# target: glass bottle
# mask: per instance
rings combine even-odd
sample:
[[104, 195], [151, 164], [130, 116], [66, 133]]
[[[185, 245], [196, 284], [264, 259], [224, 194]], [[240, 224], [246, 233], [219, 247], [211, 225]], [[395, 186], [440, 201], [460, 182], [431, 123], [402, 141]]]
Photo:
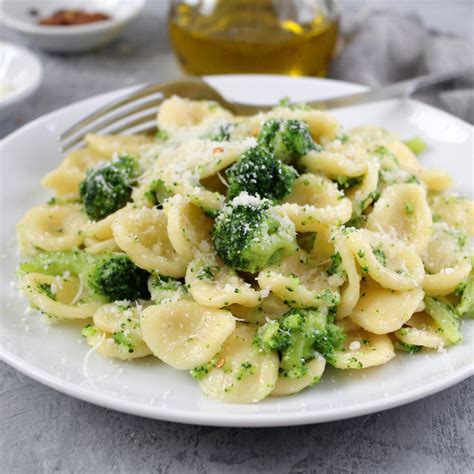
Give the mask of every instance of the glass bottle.
[[293, 75], [325, 76], [336, 45], [339, 15], [337, 5], [334, 0], [172, 0], [170, 8], [168, 24], [171, 41], [178, 59], [186, 72], [195, 75], [235, 73], [269, 73]]

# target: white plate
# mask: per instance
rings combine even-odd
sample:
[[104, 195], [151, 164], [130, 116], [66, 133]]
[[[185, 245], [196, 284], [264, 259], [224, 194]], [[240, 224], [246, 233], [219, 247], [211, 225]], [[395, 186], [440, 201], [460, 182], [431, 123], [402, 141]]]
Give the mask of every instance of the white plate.
[[[65, 52], [80, 52], [92, 49], [106, 44], [118, 36], [129, 22], [133, 20], [144, 7], [146, 0], [14, 0], [1, 0], [0, 5], [0, 22], [22, 35], [30, 42], [32, 46], [42, 48], [50, 51]], [[37, 24], [38, 19], [49, 16], [58, 10], [68, 10], [66, 9], [84, 10], [90, 12], [101, 12], [109, 15], [110, 19], [103, 21], [80, 25], [60, 26], [46, 26]], [[30, 13], [35, 9], [39, 14], [34, 16]]]
[[[473, 374], [472, 350], [474, 339], [474, 321], [463, 321], [464, 341], [444, 353], [401, 355], [387, 365], [358, 372], [327, 370], [320, 385], [288, 398], [269, 398], [256, 405], [231, 405], [218, 403], [203, 397], [196, 382], [187, 373], [174, 370], [152, 358], [130, 363], [111, 361], [95, 353], [86, 359], [88, 348], [79, 335], [79, 329], [84, 323], [46, 326], [37, 314], [24, 314], [25, 303], [9, 285], [14, 273], [17, 260], [15, 256], [14, 225], [26, 209], [46, 200], [49, 195], [39, 187], [40, 177], [59, 163], [56, 134], [85, 114], [123, 92], [119, 91], [74, 104], [32, 122], [6, 138], [1, 146], [1, 214], [2, 218], [0, 355], [6, 362], [34, 379], [70, 395], [108, 408], [158, 419], [188, 423], [229, 426], [269, 426], [306, 424], [346, 418], [391, 408], [432, 394], [457, 383]], [[390, 101], [382, 103], [335, 111], [336, 115], [346, 127], [364, 124], [383, 125], [404, 137], [423, 136], [431, 148], [422, 159], [425, 165], [447, 168], [453, 175], [460, 191], [471, 193], [473, 131], [468, 124], [443, 112], [413, 101]], [[360, 91], [360, 86], [335, 81], [277, 76], [223, 76], [210, 78], [210, 82], [230, 98], [260, 103], [273, 102], [285, 96], [301, 100]]]
[[4, 111], [30, 96], [37, 89], [41, 82], [43, 73], [41, 64], [39, 60], [34, 54], [27, 50], [10, 43], [0, 41], [0, 87], [4, 90], [4, 94], [0, 94], [0, 111]]

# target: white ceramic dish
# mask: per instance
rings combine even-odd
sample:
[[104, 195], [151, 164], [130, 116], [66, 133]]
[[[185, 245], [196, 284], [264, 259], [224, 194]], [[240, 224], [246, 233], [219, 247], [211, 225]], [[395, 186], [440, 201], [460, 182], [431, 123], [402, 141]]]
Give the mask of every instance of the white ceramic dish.
[[[16, 31], [23, 36], [34, 46], [55, 52], [81, 52], [99, 47], [111, 41], [118, 36], [129, 22], [138, 15], [145, 5], [147, 0], [13, 0], [1, 0], [0, 5], [0, 21], [6, 26]], [[52, 14], [59, 9], [72, 9], [83, 10], [91, 12], [100, 12], [108, 14], [111, 18], [105, 21], [81, 25], [67, 26], [43, 26], [37, 24], [38, 19]], [[39, 13], [36, 16], [30, 13], [35, 10]]]
[[[446, 352], [400, 356], [386, 366], [360, 371], [328, 371], [319, 385], [294, 396], [283, 398], [269, 398], [256, 405], [226, 405], [204, 398], [194, 380], [185, 372], [176, 371], [152, 358], [130, 363], [113, 362], [95, 353], [87, 357], [88, 349], [78, 333], [83, 323], [48, 326], [35, 314], [25, 314], [26, 303], [10, 286], [17, 262], [15, 255], [14, 226], [25, 210], [47, 199], [49, 194], [39, 188], [40, 178], [60, 161], [55, 135], [85, 114], [125, 91], [121, 90], [77, 103], [43, 117], [23, 127], [5, 139], [0, 149], [1, 204], [2, 226], [1, 259], [0, 356], [6, 362], [34, 379], [70, 395], [108, 408], [148, 417], [186, 423], [229, 426], [270, 426], [306, 424], [347, 418], [391, 408], [429, 395], [455, 384], [473, 374], [474, 321], [463, 321], [464, 341]], [[426, 165], [447, 168], [453, 175], [460, 191], [471, 195], [473, 130], [468, 124], [441, 111], [411, 100], [407, 101], [391, 101], [335, 111], [335, 115], [348, 127], [368, 123], [383, 125], [404, 137], [423, 136], [431, 146], [423, 159]], [[288, 95], [295, 101], [360, 91], [362, 87], [342, 82], [304, 78], [299, 79], [280, 76], [216, 76], [208, 80], [230, 98], [268, 104]]]
[[0, 94], [0, 112], [4, 112], [7, 109], [9, 109], [35, 92], [41, 82], [43, 76], [41, 63], [37, 57], [29, 51], [25, 49], [9, 43], [0, 41], [0, 89], [3, 91]]

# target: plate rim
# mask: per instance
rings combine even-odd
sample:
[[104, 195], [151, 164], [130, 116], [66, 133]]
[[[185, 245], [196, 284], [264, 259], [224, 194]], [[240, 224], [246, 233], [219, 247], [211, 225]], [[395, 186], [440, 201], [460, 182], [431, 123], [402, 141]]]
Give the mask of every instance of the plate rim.
[[[436, 378], [426, 384], [406, 392], [402, 391], [389, 397], [346, 406], [327, 409], [322, 413], [308, 411], [292, 413], [273, 412], [269, 413], [231, 413], [195, 412], [179, 409], [148, 405], [134, 401], [124, 400], [111, 395], [97, 392], [54, 376], [23, 361], [23, 359], [0, 345], [0, 360], [32, 379], [62, 393], [92, 404], [137, 416], [186, 424], [229, 427], [270, 427], [304, 425], [352, 418], [390, 409], [430, 396], [465, 380], [474, 374], [474, 362], [466, 365], [444, 376], [440, 379]], [[0, 142], [0, 166], [2, 162], [1, 153], [2, 148], [30, 129], [63, 113], [69, 108], [83, 106], [88, 103], [123, 94], [141, 85], [135, 85], [114, 90], [76, 101], [41, 116], [25, 124], [5, 137]], [[282, 75], [256, 74], [224, 75], [205, 76], [204, 79], [220, 81], [228, 79], [233, 80], [243, 77], [248, 79], [283, 78], [294, 81], [301, 79], [322, 82], [336, 83], [354, 89], [369, 89], [356, 83], [336, 80], [307, 77], [291, 77]], [[411, 99], [404, 99], [431, 110], [435, 110], [463, 125], [474, 129], [469, 123], [433, 106]]]
[[441, 379], [441, 383], [436, 379], [409, 392], [401, 392], [397, 395], [390, 397], [389, 402], [385, 397], [375, 401], [370, 401], [347, 407], [338, 407], [327, 409], [324, 413], [315, 415], [310, 412], [300, 412], [284, 414], [278, 413], [255, 413], [251, 414], [229, 413], [195, 412], [147, 405], [133, 401], [128, 401], [109, 395], [94, 392], [85, 388], [63, 380], [59, 377], [51, 376], [46, 372], [35, 368], [27, 370], [28, 364], [23, 364], [21, 358], [0, 347], [0, 360], [32, 379], [42, 384], [74, 398], [105, 408], [137, 416], [164, 421], [204, 426], [235, 427], [269, 427], [298, 426], [323, 423], [357, 417], [391, 409], [400, 406], [422, 399], [442, 391], [465, 380], [474, 374], [474, 365], [467, 366]]

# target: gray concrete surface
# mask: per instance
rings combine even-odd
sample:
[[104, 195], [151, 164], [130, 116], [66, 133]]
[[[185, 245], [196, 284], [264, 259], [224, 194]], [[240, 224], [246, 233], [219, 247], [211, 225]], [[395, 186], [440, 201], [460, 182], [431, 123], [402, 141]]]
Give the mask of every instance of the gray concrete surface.
[[[125, 415], [88, 404], [58, 393], [29, 379], [4, 364], [0, 364], [0, 473], [46, 473], [57, 472], [106, 473], [110, 472], [131, 473], [253, 473], [308, 472], [331, 473], [471, 473], [474, 465], [473, 449], [474, 443], [472, 409], [473, 379], [466, 381], [441, 393], [403, 407], [355, 419], [312, 426], [276, 429], [229, 429], [187, 426], [156, 421]], [[161, 80], [174, 78], [180, 73], [169, 49], [163, 15], [165, 1], [151, 0], [146, 14], [137, 20], [119, 41], [95, 53], [77, 56], [64, 56], [40, 53], [45, 69], [45, 80], [37, 94], [9, 115], [0, 116], [0, 138], [24, 123], [59, 107], [94, 94], [151, 79]], [[443, 24], [456, 28], [456, 22], [465, 26], [468, 20], [460, 14], [457, 21], [451, 19]], [[21, 42], [17, 37], [1, 29], [0, 38]], [[445, 12], [445, 2], [424, 2], [431, 11], [439, 4]], [[458, 9], [469, 12], [469, 2], [455, 2]], [[391, 2], [401, 4], [405, 10], [408, 2]]]

